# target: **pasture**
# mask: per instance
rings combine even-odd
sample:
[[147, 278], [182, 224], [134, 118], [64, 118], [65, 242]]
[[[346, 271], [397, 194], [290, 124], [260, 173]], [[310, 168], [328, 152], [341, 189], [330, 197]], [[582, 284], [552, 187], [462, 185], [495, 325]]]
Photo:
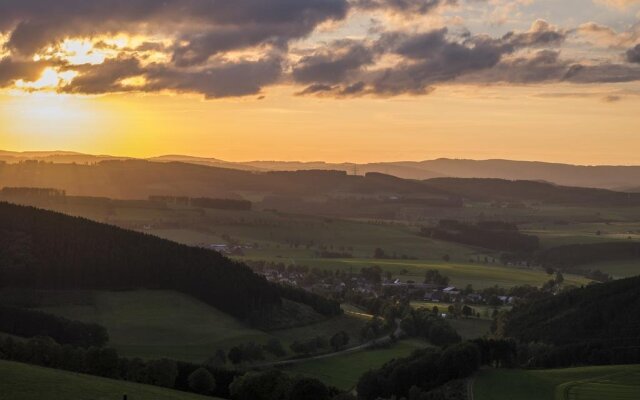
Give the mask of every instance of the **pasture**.
[[6, 361], [0, 361], [0, 399], [5, 400], [82, 400], [86, 399], [99, 400], [122, 400], [124, 393], [132, 400], [204, 400], [213, 398], [147, 385], [98, 377]]
[[640, 366], [635, 366], [606, 366], [545, 370], [497, 370], [489, 369], [480, 371], [474, 382], [474, 400], [622, 400], [634, 400], [640, 398]]
[[312, 360], [303, 363], [295, 364], [286, 368], [285, 372], [295, 375], [299, 375], [306, 376], [318, 379], [329, 385], [345, 390], [353, 389], [362, 375], [369, 370], [377, 368], [381, 366], [392, 359], [405, 357], [409, 355], [414, 351], [421, 348], [427, 347], [428, 343], [418, 340], [402, 340], [387, 348], [367, 350], [356, 352], [328, 358]]
[[309, 339], [321, 335], [329, 337], [338, 332], [344, 330], [351, 336], [351, 345], [357, 345], [361, 327], [366, 322], [363, 318], [347, 314], [304, 326], [267, 332], [253, 328], [218, 310], [189, 296], [177, 292], [167, 291], [138, 290], [115, 292], [99, 291], [91, 292], [93, 299], [86, 304], [68, 304], [60, 303], [40, 309], [75, 320], [98, 323], [106, 327], [110, 337], [109, 346], [113, 347], [126, 356], [150, 359], [165, 357], [180, 360], [195, 362], [202, 362], [213, 355], [219, 348], [227, 351], [233, 346], [253, 341], [259, 344], [264, 344], [273, 337], [280, 339], [286, 350], [293, 341]]

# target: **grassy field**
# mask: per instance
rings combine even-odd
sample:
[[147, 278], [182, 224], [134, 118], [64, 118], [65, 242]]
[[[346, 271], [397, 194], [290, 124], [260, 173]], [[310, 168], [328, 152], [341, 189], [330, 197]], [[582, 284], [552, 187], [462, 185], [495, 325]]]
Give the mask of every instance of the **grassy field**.
[[640, 366], [604, 366], [602, 367], [590, 367], [548, 370], [482, 370], [474, 381], [474, 400], [634, 400], [640, 398]]
[[125, 393], [132, 400], [203, 400], [212, 398], [146, 385], [103, 378], [5, 361], [0, 361], [0, 399], [5, 400], [112, 400], [121, 400]]
[[585, 244], [618, 241], [633, 240], [640, 240], [640, 223], [636, 222], [617, 222], [581, 223], [566, 223], [560, 224], [538, 223], [525, 225], [522, 229], [527, 233], [535, 235], [539, 237], [543, 248], [572, 244]]
[[452, 319], [447, 321], [458, 333], [462, 338], [464, 340], [471, 340], [480, 338], [490, 333], [492, 321], [484, 319], [467, 318], [463, 318], [459, 319]]
[[110, 345], [123, 354], [147, 359], [163, 357], [195, 362], [202, 362], [212, 355], [219, 349], [227, 350], [235, 345], [253, 341], [259, 344], [263, 344], [273, 337], [279, 338], [286, 348], [295, 340], [305, 340], [320, 335], [330, 336], [341, 330], [347, 331], [355, 343], [364, 322], [362, 318], [350, 315], [340, 316], [304, 327], [266, 332], [252, 328], [210, 306], [183, 294], [171, 291], [159, 291], [141, 290], [121, 292], [92, 292], [93, 298], [92, 304], [82, 305], [62, 304], [51, 307], [44, 307], [42, 310], [76, 320], [99, 323], [107, 328], [110, 336]]
[[426, 343], [418, 340], [403, 340], [388, 348], [363, 351], [336, 357], [314, 360], [288, 367], [285, 371], [293, 375], [301, 375], [316, 378], [321, 380], [325, 383], [336, 387], [340, 389], [347, 390], [353, 388], [362, 374], [371, 369], [377, 368], [381, 366], [385, 363], [395, 358], [406, 357], [416, 350], [428, 346]]

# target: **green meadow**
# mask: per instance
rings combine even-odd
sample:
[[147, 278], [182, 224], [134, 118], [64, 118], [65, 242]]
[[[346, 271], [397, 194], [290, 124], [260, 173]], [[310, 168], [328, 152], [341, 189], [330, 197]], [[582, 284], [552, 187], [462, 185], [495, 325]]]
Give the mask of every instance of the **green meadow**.
[[339, 356], [313, 360], [293, 365], [284, 370], [293, 375], [299, 375], [311, 377], [318, 379], [329, 385], [345, 390], [352, 389], [357, 383], [360, 377], [368, 370], [378, 368], [390, 360], [408, 356], [414, 351], [421, 348], [427, 347], [428, 343], [418, 340], [402, 340], [387, 348], [369, 350], [343, 354]]
[[8, 400], [121, 400], [125, 394], [132, 400], [204, 400], [213, 398], [152, 386], [52, 369], [5, 361], [0, 361], [0, 399]]
[[89, 304], [59, 304], [42, 308], [42, 310], [76, 320], [98, 323], [106, 327], [110, 337], [109, 346], [116, 348], [123, 355], [148, 359], [164, 357], [193, 362], [203, 362], [219, 349], [227, 351], [234, 346], [252, 341], [263, 345], [270, 339], [275, 337], [281, 340], [286, 349], [293, 341], [309, 339], [321, 335], [329, 337], [342, 330], [347, 331], [352, 339], [352, 344], [357, 346], [360, 330], [366, 319], [349, 314], [322, 320], [316, 323], [300, 327], [266, 332], [250, 327], [246, 324], [214, 308], [191, 297], [172, 291], [137, 290], [116, 292], [99, 291], [91, 292], [92, 300]]
[[474, 382], [473, 392], [475, 400], [634, 400], [640, 398], [640, 365], [632, 366], [604, 366], [546, 370], [497, 370], [491, 369], [481, 370]]

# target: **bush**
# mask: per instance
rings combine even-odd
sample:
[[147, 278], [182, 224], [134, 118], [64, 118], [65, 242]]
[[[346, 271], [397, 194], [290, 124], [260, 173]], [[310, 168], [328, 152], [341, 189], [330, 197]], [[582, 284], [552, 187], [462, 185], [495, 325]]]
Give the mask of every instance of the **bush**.
[[207, 369], [203, 368], [199, 368], [189, 375], [188, 380], [189, 387], [196, 393], [204, 394], [208, 394], [212, 393], [215, 389], [216, 384], [213, 376]]

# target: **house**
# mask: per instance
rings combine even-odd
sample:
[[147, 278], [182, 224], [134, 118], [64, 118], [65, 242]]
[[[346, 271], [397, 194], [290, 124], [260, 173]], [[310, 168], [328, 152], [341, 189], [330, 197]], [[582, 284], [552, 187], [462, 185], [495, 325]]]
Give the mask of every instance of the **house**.
[[443, 293], [448, 294], [452, 296], [456, 296], [460, 294], [462, 292], [454, 286], [450, 286], [443, 289]]

